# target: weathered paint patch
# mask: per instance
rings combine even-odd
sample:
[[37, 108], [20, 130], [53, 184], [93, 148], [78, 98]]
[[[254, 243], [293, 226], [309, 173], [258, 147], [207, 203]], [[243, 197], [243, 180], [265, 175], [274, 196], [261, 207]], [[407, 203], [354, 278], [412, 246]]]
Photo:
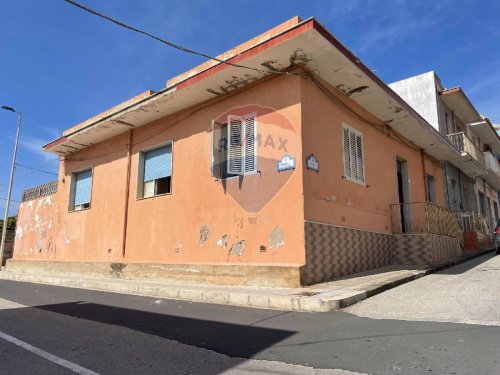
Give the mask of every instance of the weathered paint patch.
[[200, 232], [199, 244], [202, 248], [204, 246], [210, 235], [210, 230], [209, 226], [205, 225], [203, 225], [202, 227], [201, 225]]
[[232, 245], [230, 251], [231, 254], [237, 256], [242, 256], [245, 249], [245, 240], [240, 240]]
[[279, 247], [285, 245], [284, 238], [284, 234], [280, 227], [276, 226], [271, 233], [269, 239], [269, 247], [271, 250], [275, 250]]
[[365, 90], [369, 88], [369, 86], [360, 86], [346, 92], [346, 95], [349, 96], [354, 95], [352, 94], [363, 92]]
[[218, 246], [225, 249], [227, 248], [227, 244], [230, 238], [230, 236], [228, 234], [224, 234], [217, 242], [217, 246]]
[[23, 228], [22, 226], [18, 226], [16, 229], [16, 234], [19, 239], [22, 239], [23, 237]]
[[111, 276], [114, 277], [119, 278], [121, 275], [123, 271], [123, 270], [126, 266], [126, 264], [122, 263], [111, 263], [110, 267], [111, 269]]

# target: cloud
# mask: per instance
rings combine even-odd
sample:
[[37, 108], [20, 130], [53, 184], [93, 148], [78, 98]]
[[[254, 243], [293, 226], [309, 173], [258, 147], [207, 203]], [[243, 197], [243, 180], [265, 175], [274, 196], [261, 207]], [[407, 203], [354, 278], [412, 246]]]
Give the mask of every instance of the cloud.
[[[35, 137], [29, 136], [23, 136], [19, 138], [19, 143], [22, 149], [29, 152], [30, 154], [34, 154], [40, 158], [42, 163], [48, 162], [54, 159], [54, 155], [48, 153], [42, 150], [42, 146], [51, 141], [49, 141]], [[40, 163], [35, 163], [38, 164]]]
[[348, 30], [356, 29], [356, 37], [350, 44], [357, 53], [364, 53], [374, 50], [386, 50], [399, 43], [420, 38], [424, 34], [428, 34], [430, 30], [441, 25], [447, 19], [453, 17], [449, 0], [444, 0], [435, 2], [407, 1], [402, 0], [396, 1], [381, 1], [355, 1], [343, 2], [341, 6], [333, 8], [329, 16], [333, 24], [339, 24], [341, 19], [342, 28]]

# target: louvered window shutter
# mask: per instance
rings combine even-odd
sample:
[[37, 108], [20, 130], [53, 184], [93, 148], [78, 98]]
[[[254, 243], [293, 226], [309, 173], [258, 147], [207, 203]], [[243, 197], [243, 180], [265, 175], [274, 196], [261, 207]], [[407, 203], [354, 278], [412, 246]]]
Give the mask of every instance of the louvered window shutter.
[[349, 137], [350, 143], [349, 148], [351, 164], [351, 178], [357, 180], [358, 171], [358, 167], [356, 155], [356, 134], [351, 130], [349, 130]]
[[363, 146], [363, 142], [362, 137], [359, 133], [355, 135], [356, 139], [356, 151], [357, 171], [357, 175], [356, 179], [359, 181], [364, 182], [364, 163]]
[[343, 140], [344, 162], [344, 176], [348, 179], [354, 180], [360, 182], [365, 182], [364, 167], [363, 137], [361, 133], [347, 126], [343, 126]]
[[228, 173], [236, 175], [244, 175], [244, 166], [243, 162], [244, 156], [244, 150], [245, 148], [243, 144], [244, 130], [244, 123], [243, 118], [238, 116], [234, 116], [230, 115], [228, 118], [228, 125], [229, 129], [228, 134]]
[[211, 168], [212, 176], [219, 179], [223, 177], [223, 172], [222, 168], [223, 164], [222, 155], [223, 157], [222, 149], [223, 145], [222, 144], [222, 136], [223, 132], [222, 126], [214, 120], [212, 120], [212, 166]]
[[92, 178], [92, 170], [88, 170], [81, 172], [77, 173], [75, 177], [76, 178], [75, 189], [75, 196], [74, 205], [77, 206], [85, 204], [90, 203], [91, 198]]
[[244, 155], [245, 160], [244, 167], [244, 174], [252, 174], [256, 172], [256, 166], [257, 162], [256, 157], [256, 121], [255, 117], [249, 117], [244, 119], [245, 129], [245, 133], [244, 146], [245, 144]]
[[343, 140], [344, 162], [344, 176], [347, 178], [352, 178], [351, 175], [351, 157], [349, 143], [350, 145], [349, 137], [349, 133], [350, 133], [349, 129], [344, 127], [343, 130]]

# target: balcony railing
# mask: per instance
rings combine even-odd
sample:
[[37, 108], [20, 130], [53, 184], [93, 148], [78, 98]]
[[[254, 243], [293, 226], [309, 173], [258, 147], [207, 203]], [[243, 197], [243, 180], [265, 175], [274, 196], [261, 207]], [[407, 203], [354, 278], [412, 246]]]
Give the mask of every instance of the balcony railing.
[[500, 166], [498, 161], [496, 157], [490, 152], [486, 152], [482, 153], [484, 154], [486, 168], [494, 172], [499, 175], [500, 175]]
[[417, 202], [415, 203], [392, 204], [390, 208], [391, 212], [392, 228], [392, 233], [413, 233], [411, 234], [425, 233], [441, 235], [461, 238], [463, 233], [461, 226], [454, 212], [430, 202]]
[[464, 132], [450, 134], [446, 136], [449, 141], [453, 144], [453, 146], [461, 152], [466, 153], [479, 163], [484, 169], [485, 165], [485, 159], [483, 154], [477, 146], [466, 136]]
[[457, 217], [459, 220], [464, 231], [474, 231], [483, 233], [489, 235], [491, 234], [491, 230], [486, 218], [475, 211], [464, 211], [460, 212], [456, 212]]
[[58, 182], [57, 180], [32, 188], [23, 191], [22, 199], [22, 203], [23, 202], [36, 199], [40, 197], [51, 195], [57, 193]]

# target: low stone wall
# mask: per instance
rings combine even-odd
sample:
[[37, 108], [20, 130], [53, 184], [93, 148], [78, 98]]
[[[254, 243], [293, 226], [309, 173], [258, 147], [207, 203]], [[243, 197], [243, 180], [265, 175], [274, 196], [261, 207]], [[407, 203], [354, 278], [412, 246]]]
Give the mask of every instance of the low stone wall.
[[443, 236], [431, 234], [393, 234], [394, 242], [394, 263], [404, 265], [431, 266], [455, 259], [461, 256], [462, 252], [459, 239], [454, 237]]
[[305, 241], [306, 263], [301, 269], [301, 281], [304, 286], [330, 280], [333, 278], [386, 266], [393, 264], [392, 249], [392, 235], [372, 232], [332, 225], [305, 221]]
[[306, 263], [301, 269], [301, 281], [303, 286], [327, 281], [347, 275], [372, 269], [393, 265], [429, 266], [453, 260], [462, 255], [459, 238], [427, 234], [383, 234], [328, 224], [305, 221], [305, 241]]
[[8, 259], [5, 270], [18, 273], [28, 273], [44, 275], [61, 275], [77, 277], [108, 278], [116, 278], [132, 280], [140, 280], [186, 282], [229, 285], [259, 286], [266, 287], [300, 287], [300, 281], [299, 266], [256, 266], [234, 265], [216, 265], [200, 264], [196, 265], [168, 264], [133, 263], [83, 262], [49, 261]]

